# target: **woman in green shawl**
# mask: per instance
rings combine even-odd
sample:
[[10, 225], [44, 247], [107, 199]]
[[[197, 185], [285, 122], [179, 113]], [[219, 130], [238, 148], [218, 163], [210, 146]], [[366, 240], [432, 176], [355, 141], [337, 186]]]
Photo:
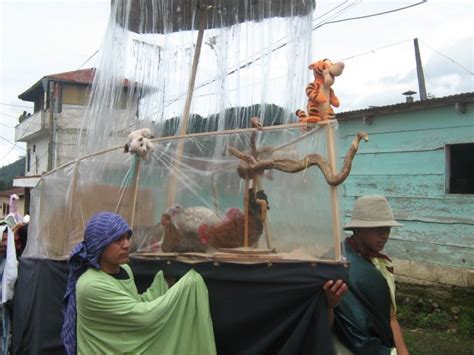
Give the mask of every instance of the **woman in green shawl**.
[[78, 244], [74, 249], [69, 260], [70, 272], [65, 298], [64, 324], [61, 335], [68, 355], [75, 354], [158, 354], [168, 355], [177, 354], [201, 355], [216, 354], [215, 344], [206, 285], [199, 274], [191, 270], [169, 289], [161, 271], [157, 273], [149, 289], [144, 294], [138, 294], [131, 269], [126, 264], [129, 258], [130, 240], [132, 233], [127, 223], [119, 215], [109, 212], [102, 212], [93, 216], [86, 225], [84, 241]]

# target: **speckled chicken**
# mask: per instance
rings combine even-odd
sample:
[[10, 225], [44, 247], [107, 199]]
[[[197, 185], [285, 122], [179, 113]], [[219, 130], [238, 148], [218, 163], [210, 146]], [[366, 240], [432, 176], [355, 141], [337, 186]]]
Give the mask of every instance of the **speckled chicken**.
[[[161, 246], [162, 252], [205, 252], [209, 249], [228, 248], [242, 247], [244, 235], [244, 213], [238, 208], [229, 208], [221, 219], [216, 213], [209, 209], [204, 207], [198, 207], [186, 208], [176, 205], [166, 210], [161, 219], [161, 223], [164, 228], [164, 235]], [[263, 225], [268, 207], [268, 199], [266, 195], [262, 190], [255, 193], [253, 189], [249, 189], [249, 246], [256, 247], [260, 236], [263, 230]]]
[[198, 230], [202, 224], [212, 225], [220, 222], [221, 218], [213, 211], [204, 207], [198, 207], [184, 208], [176, 204], [175, 206], [168, 208], [162, 216], [161, 223], [164, 227], [165, 231], [161, 247], [162, 251], [167, 252], [202, 252], [206, 250], [206, 246], [199, 241]]

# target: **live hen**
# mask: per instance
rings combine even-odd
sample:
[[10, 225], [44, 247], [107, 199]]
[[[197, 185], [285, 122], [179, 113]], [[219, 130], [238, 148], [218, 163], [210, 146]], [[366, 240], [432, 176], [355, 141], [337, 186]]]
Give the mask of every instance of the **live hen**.
[[[203, 223], [199, 229], [198, 232], [202, 244], [214, 249], [225, 248], [235, 248], [244, 246], [244, 214], [239, 208], [231, 208], [226, 211], [223, 219], [219, 223], [212, 225]], [[268, 198], [262, 190], [255, 193], [253, 189], [249, 189], [248, 243], [250, 247], [257, 247], [259, 238], [263, 231], [263, 223], [266, 217], [266, 212], [269, 208], [268, 203]]]

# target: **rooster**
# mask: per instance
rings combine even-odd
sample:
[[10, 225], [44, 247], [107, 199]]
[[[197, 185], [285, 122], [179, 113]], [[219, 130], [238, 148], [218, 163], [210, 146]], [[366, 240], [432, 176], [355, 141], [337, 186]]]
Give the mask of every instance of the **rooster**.
[[[205, 252], [209, 249], [228, 248], [243, 247], [244, 227], [244, 213], [238, 208], [231, 208], [227, 209], [222, 219], [210, 209], [203, 207], [198, 207], [186, 208], [176, 205], [166, 210], [161, 219], [161, 223], [164, 228], [164, 235], [161, 246], [162, 252]], [[263, 222], [266, 217], [266, 211], [269, 209], [268, 204], [268, 199], [263, 190], [255, 193], [253, 189], [249, 189], [249, 246], [256, 247], [260, 236], [263, 230]]]
[[[242, 247], [244, 243], [244, 214], [239, 208], [230, 208], [225, 213], [223, 218], [219, 223], [212, 225], [203, 223], [198, 230], [199, 240], [205, 245], [212, 249], [227, 248], [233, 248]], [[257, 247], [259, 238], [263, 231], [263, 223], [266, 217], [266, 212], [269, 208], [267, 195], [262, 190], [255, 193], [253, 187], [249, 191], [249, 205], [248, 242], [250, 247]]]

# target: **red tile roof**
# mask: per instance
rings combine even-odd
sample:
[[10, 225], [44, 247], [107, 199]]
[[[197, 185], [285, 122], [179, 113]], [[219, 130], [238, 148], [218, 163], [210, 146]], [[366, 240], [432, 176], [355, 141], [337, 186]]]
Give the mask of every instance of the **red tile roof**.
[[[94, 68], [85, 69], [48, 75], [47, 75], [42, 78], [29, 88], [18, 96], [21, 100], [32, 101], [40, 94], [43, 92], [43, 82], [47, 82], [51, 81], [69, 83], [84, 85], [92, 85], [94, 78], [96, 69]], [[124, 78], [123, 83], [124, 87], [127, 87], [129, 85], [129, 81]]]
[[90, 69], [85, 69], [55, 74], [47, 75], [44, 78], [56, 81], [70, 82], [73, 83], [92, 84], [94, 77], [95, 72], [95, 68], [88, 68]]

